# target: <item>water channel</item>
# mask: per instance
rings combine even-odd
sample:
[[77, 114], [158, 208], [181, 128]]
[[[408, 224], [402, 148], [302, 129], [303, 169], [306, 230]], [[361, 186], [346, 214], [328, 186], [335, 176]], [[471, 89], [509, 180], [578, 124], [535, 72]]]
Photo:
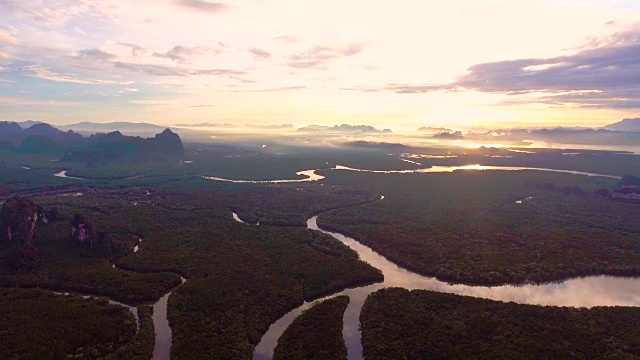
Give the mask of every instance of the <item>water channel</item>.
[[[396, 265], [373, 250], [342, 234], [322, 230], [317, 224], [317, 215], [307, 221], [308, 229], [322, 232], [332, 236], [357, 252], [360, 259], [381, 270], [384, 276], [384, 282], [357, 288], [348, 289], [327, 298], [342, 295], [349, 296], [350, 302], [345, 312], [343, 322], [343, 334], [348, 351], [348, 359], [362, 359], [362, 349], [359, 317], [364, 301], [371, 292], [388, 287], [399, 287], [411, 290], [420, 289], [470, 296], [507, 302], [511, 301], [524, 304], [582, 307], [605, 306], [640, 306], [640, 279], [606, 276], [594, 276], [571, 279], [558, 283], [517, 286], [507, 285], [490, 287], [450, 284], [433, 278], [420, 275]], [[254, 352], [254, 359], [270, 359], [279, 338], [287, 327], [305, 310], [311, 307], [313, 303], [306, 302], [301, 306], [292, 310], [274, 323], [263, 337]]]

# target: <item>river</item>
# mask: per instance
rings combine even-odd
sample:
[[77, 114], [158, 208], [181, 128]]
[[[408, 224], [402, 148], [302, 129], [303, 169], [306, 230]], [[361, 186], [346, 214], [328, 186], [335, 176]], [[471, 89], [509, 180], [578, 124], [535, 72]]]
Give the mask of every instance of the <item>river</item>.
[[[387, 287], [400, 287], [410, 289], [423, 289], [502, 301], [511, 301], [524, 304], [582, 307], [622, 305], [627, 306], [640, 306], [640, 279], [600, 276], [572, 279], [559, 283], [540, 285], [481, 287], [483, 286], [453, 285], [432, 278], [423, 276], [399, 267], [371, 249], [344, 235], [323, 230], [317, 226], [317, 215], [307, 220], [307, 228], [330, 235], [356, 251], [361, 259], [382, 271], [385, 280], [381, 283], [345, 290], [326, 298], [342, 295], [349, 296], [350, 302], [345, 312], [343, 332], [349, 359], [362, 359], [362, 350], [359, 317], [364, 301], [371, 292]], [[540, 168], [471, 165], [465, 166], [440, 166], [411, 170], [363, 170], [338, 165], [330, 170], [382, 173], [439, 173], [463, 170], [494, 170], [513, 171], [528, 170], [558, 172], [578, 175], [620, 178], [616, 176], [567, 170]], [[162, 360], [169, 359], [172, 340], [171, 331], [167, 317], [167, 304], [171, 292], [167, 292], [154, 306], [153, 320], [156, 336], [152, 360]], [[280, 336], [296, 317], [316, 302], [306, 302], [299, 307], [294, 309], [272, 324], [255, 349], [253, 359], [270, 359]], [[209, 180], [239, 183], [287, 183], [317, 181], [325, 178], [315, 170], [306, 170], [295, 173], [305, 178], [278, 180], [236, 180], [214, 177], [203, 177]], [[82, 180], [82, 178], [67, 177], [65, 170], [53, 176]], [[246, 225], [234, 212], [233, 219]], [[134, 248], [134, 252], [138, 251], [139, 245]], [[132, 312], [136, 309], [129, 307]]]
[[339, 165], [338, 165], [332, 170], [343, 170], [360, 172], [379, 173], [383, 173], [387, 174], [394, 173], [399, 173], [403, 174], [412, 173], [444, 173], [463, 170], [490, 171], [527, 171], [525, 170], [537, 171], [565, 173], [576, 175], [582, 175], [592, 177], [604, 177], [618, 179], [622, 178], [618, 176], [570, 170], [556, 169], [547, 168], [527, 167], [497, 166], [488, 166], [476, 164], [475, 165], [455, 166], [433, 166], [426, 168], [407, 170], [373, 170], [357, 169]]
[[[356, 251], [359, 255], [360, 259], [381, 270], [384, 276], [384, 282], [346, 290], [328, 297], [343, 295], [349, 296], [350, 302], [344, 314], [343, 334], [348, 351], [348, 359], [362, 359], [362, 349], [359, 317], [364, 301], [371, 292], [388, 287], [399, 287], [412, 290], [419, 289], [464, 295], [507, 302], [511, 301], [524, 304], [582, 307], [605, 306], [640, 306], [640, 279], [605, 276], [594, 276], [572, 279], [557, 283], [538, 285], [513, 286], [509, 285], [489, 287], [449, 284], [430, 277], [423, 276], [403, 268], [391, 262], [373, 250], [344, 235], [319, 229], [316, 215], [307, 221], [307, 227], [312, 230], [319, 231], [330, 235]], [[303, 305], [289, 312], [272, 325], [256, 347], [254, 353], [254, 359], [271, 359], [277, 341], [284, 331], [301, 312], [314, 304], [306, 302]]]
[[336, 165], [335, 167], [326, 169], [306, 170], [297, 172], [296, 175], [306, 177], [301, 179], [285, 179], [263, 180], [240, 180], [208, 176], [202, 176], [204, 179], [223, 182], [264, 184], [265, 183], [293, 183], [318, 181], [324, 179], [325, 177], [315, 172], [321, 170], [347, 171], [375, 173], [394, 174], [425, 173], [447, 173], [455, 171], [527, 171], [537, 171], [566, 173], [576, 175], [582, 175], [592, 177], [604, 177], [616, 179], [621, 179], [620, 176], [587, 172], [559, 169], [528, 167], [490, 166], [475, 164], [476, 165], [454, 166], [434, 166], [426, 168], [407, 170], [372, 170], [352, 168], [341, 165]]
[[79, 180], [87, 180], [83, 178], [69, 176], [67, 175], [67, 171], [60, 171], [60, 172], [53, 174], [53, 176], [63, 178]]

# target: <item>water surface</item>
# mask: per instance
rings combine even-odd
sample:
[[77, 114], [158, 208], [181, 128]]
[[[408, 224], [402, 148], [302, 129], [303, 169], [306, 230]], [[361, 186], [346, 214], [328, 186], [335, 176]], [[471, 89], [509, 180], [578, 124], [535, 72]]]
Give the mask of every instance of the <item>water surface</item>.
[[74, 179], [81, 180], [85, 180], [87, 179], [77, 177], [67, 176], [67, 171], [61, 171], [58, 173], [53, 174], [53, 176], [63, 178]]
[[[426, 168], [406, 170], [374, 170], [353, 168], [341, 165], [337, 165], [332, 168], [324, 169], [306, 170], [297, 172], [296, 175], [305, 176], [303, 179], [285, 179], [263, 180], [250, 180], [232, 179], [209, 176], [202, 176], [208, 180], [237, 183], [252, 183], [256, 184], [275, 183], [292, 183], [318, 181], [326, 178], [315, 171], [324, 170], [352, 171], [361, 172], [389, 174], [434, 173], [448, 173], [456, 171], [472, 170], [479, 171], [522, 171], [526, 170], [533, 171], [539, 171], [563, 173], [593, 177], [604, 177], [616, 179], [621, 179], [621, 176], [560, 169], [528, 167], [498, 166], [488, 166], [476, 164], [475, 165], [455, 166], [433, 166]], [[404, 159], [398, 159], [400, 160], [420, 165], [419, 163]]]
[[622, 178], [619, 176], [569, 170], [545, 168], [527, 167], [497, 166], [488, 166], [476, 164], [475, 165], [455, 166], [434, 166], [426, 168], [409, 170], [369, 170], [352, 168], [340, 165], [338, 165], [332, 170], [341, 170], [361, 172], [393, 174], [422, 173], [446, 173], [455, 171], [466, 170], [486, 171], [490, 170], [499, 171], [517, 171], [530, 170], [537, 171], [554, 172], [597, 177], [604, 177], [618, 179]]
[[[362, 359], [362, 349], [359, 317], [364, 301], [369, 294], [377, 290], [388, 287], [398, 287], [412, 290], [419, 289], [450, 293], [507, 302], [511, 301], [524, 304], [582, 307], [605, 306], [640, 306], [640, 279], [605, 276], [594, 276], [571, 279], [558, 283], [517, 286], [508, 285], [491, 287], [450, 284], [433, 278], [420, 275], [396, 265], [370, 248], [345, 235], [320, 229], [317, 224], [317, 215], [307, 220], [307, 227], [330, 235], [356, 251], [359, 255], [360, 259], [381, 270], [384, 276], [384, 282], [352, 289], [347, 289], [331, 296], [346, 295], [350, 297], [350, 302], [344, 314], [343, 334], [348, 351], [348, 359]], [[301, 312], [313, 305], [305, 301], [303, 305], [293, 310], [272, 324], [255, 349], [254, 359], [268, 359], [272, 357], [278, 339], [284, 331]]]
[[216, 177], [208, 176], [204, 176], [205, 179], [217, 181], [237, 183], [290, 183], [305, 182], [318, 181], [324, 179], [325, 177], [316, 173], [317, 170], [306, 170], [295, 173], [297, 175], [306, 177], [302, 179], [291, 179], [269, 180], [238, 180]]

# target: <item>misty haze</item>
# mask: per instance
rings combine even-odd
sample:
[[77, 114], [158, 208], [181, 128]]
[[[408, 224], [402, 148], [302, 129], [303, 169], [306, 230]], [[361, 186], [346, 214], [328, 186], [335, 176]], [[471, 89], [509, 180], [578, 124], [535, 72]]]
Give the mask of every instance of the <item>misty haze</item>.
[[116, 360], [252, 359], [256, 360], [411, 359], [640, 359], [640, 2], [624, 0], [420, 1], [374, 2], [368, 1], [116, 0], [3, 0], [0, 9], [0, 359], [23, 360], [89, 359]]

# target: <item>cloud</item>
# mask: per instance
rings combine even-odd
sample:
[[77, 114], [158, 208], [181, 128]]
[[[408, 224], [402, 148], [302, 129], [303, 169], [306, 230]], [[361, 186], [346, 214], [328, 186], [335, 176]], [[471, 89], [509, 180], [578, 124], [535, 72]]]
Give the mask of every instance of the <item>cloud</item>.
[[354, 87], [346, 87], [338, 88], [338, 90], [349, 91], [369, 92], [378, 92], [383, 90], [379, 88], [369, 87], [356, 86]]
[[457, 90], [455, 86], [447, 84], [443, 85], [423, 85], [401, 84], [388, 84], [387, 86], [379, 87], [369, 87], [357, 86], [353, 87], [341, 88], [339, 90], [351, 91], [368, 92], [391, 91], [400, 94], [413, 94], [426, 93], [438, 91], [453, 91]]
[[169, 59], [174, 61], [178, 63], [189, 63], [192, 57], [197, 56], [208, 54], [212, 54], [216, 55], [221, 53], [223, 50], [214, 50], [210, 47], [187, 47], [178, 45], [174, 47], [168, 51], [164, 53], [160, 53], [154, 52], [152, 56], [157, 57]]
[[291, 43], [294, 42], [298, 42], [299, 40], [298, 38], [293, 36], [289, 36], [285, 35], [286, 36], [279, 36], [269, 39], [272, 41], [278, 41]]
[[218, 3], [210, 2], [202, 0], [176, 0], [176, 3], [190, 10], [197, 11], [207, 12], [211, 13], [215, 13], [226, 9], [228, 6], [222, 3]]
[[12, 33], [9, 28], [0, 25], [0, 43], [2, 43], [12, 45], [17, 45], [19, 42], [15, 36]]
[[480, 64], [472, 66], [466, 75], [459, 78], [453, 85], [466, 89], [490, 93], [502, 93], [523, 98], [504, 102], [500, 105], [535, 103], [540, 103], [561, 106], [616, 108], [638, 108], [640, 95], [640, 31], [631, 31], [606, 38], [606, 42], [602, 40], [590, 42], [590, 47], [583, 48], [574, 54], [570, 55], [539, 59], [521, 59]]
[[165, 105], [167, 104], [167, 100], [129, 100], [129, 103], [131, 103], [139, 105]]
[[134, 56], [139, 56], [145, 54], [148, 50], [138, 45], [130, 43], [124, 43], [120, 42], [116, 44], [132, 49], [131, 50], [131, 55]]
[[87, 50], [82, 50], [71, 54], [70, 57], [77, 59], [87, 59], [103, 61], [107, 61], [111, 60], [115, 58], [115, 56], [102, 50], [98, 49], [89, 49]]
[[73, 105], [82, 104], [79, 102], [66, 101], [56, 100], [34, 99], [30, 99], [18, 97], [0, 97], [0, 105], [11, 106], [28, 106], [51, 105], [60, 106]]
[[70, 1], [60, 0], [52, 1], [36, 0], [32, 1], [12, 0], [2, 0], [0, 3], [0, 13], [9, 14], [24, 21], [31, 21], [39, 26], [58, 27], [67, 24], [73, 19], [85, 17], [96, 20], [113, 18], [115, 16], [112, 12], [113, 8], [98, 1], [90, 0], [76, 0]]
[[180, 76], [178, 77], [187, 76], [210, 75], [244, 75], [243, 71], [227, 69], [193, 69], [182, 67], [177, 67], [149, 64], [138, 64], [123, 62], [114, 62], [114, 67], [127, 70], [134, 72], [144, 73], [149, 75], [160, 76]]
[[305, 89], [308, 87], [304, 86], [287, 86], [285, 87], [277, 87], [260, 89], [248, 90], [239, 90], [227, 91], [230, 92], [249, 92], [253, 93], [258, 92], [278, 92], [291, 91]]
[[8, 53], [1, 51], [0, 52], [0, 64], [8, 64], [10, 63], [12, 58]]
[[363, 50], [364, 46], [363, 44], [352, 44], [342, 51], [342, 54], [345, 56], [351, 56], [355, 55], [359, 53]]
[[363, 44], [352, 44], [343, 49], [339, 49], [328, 47], [316, 46], [307, 51], [290, 56], [287, 65], [296, 68], [326, 68], [330, 60], [338, 58], [348, 57], [360, 53], [363, 49]]
[[238, 76], [232, 75], [230, 75], [229, 78], [237, 81], [243, 84], [247, 84], [256, 83], [258, 82], [251, 80], [242, 78]]
[[53, 72], [39, 65], [28, 65], [22, 67], [20, 71], [22, 74], [27, 76], [56, 82], [93, 85], [129, 85], [135, 83], [132, 81], [122, 81], [91, 79], [81, 78], [74, 74], [62, 74]]
[[267, 59], [271, 57], [271, 53], [267, 51], [256, 48], [252, 48], [248, 51], [254, 55], [254, 59], [262, 60]]
[[[97, 48], [78, 51], [67, 55], [71, 59], [75, 61], [70, 64], [78, 69], [106, 72], [108, 67], [115, 69], [155, 76], [168, 77], [166, 76], [180, 77], [205, 75], [223, 75], [232, 76], [245, 75], [244, 71], [228, 69], [206, 69], [184, 66], [191, 63], [192, 57], [207, 54], [217, 54], [223, 50], [215, 50], [211, 47], [195, 47], [175, 46], [165, 53], [151, 52], [144, 48], [135, 44], [127, 43], [118, 43], [111, 41], [107, 41]], [[169, 59], [177, 63], [177, 66], [159, 64], [153, 58]]]
[[450, 90], [454, 89], [448, 85], [420, 85], [398, 84], [391, 84], [383, 89], [387, 90], [392, 91], [399, 94], [408, 94], [425, 93], [437, 91]]
[[[487, 93], [502, 94], [513, 97], [496, 104], [500, 106], [508, 106], [532, 104], [544, 104], [556, 107], [585, 107], [619, 109], [640, 109], [640, 30], [640, 29], [618, 33], [604, 38], [592, 39], [584, 46], [577, 48], [574, 54], [547, 58], [530, 58], [477, 64], [469, 68], [467, 73], [450, 84], [391, 84], [379, 87], [356, 86], [340, 88], [339, 90], [368, 92], [389, 91], [401, 94], [414, 94], [444, 91], [456, 91], [469, 90]], [[315, 66], [336, 55], [326, 48], [317, 48], [303, 56], [292, 59], [297, 61], [294, 65], [301, 67]], [[343, 51], [343, 55], [355, 53], [360, 49], [355, 46]]]

